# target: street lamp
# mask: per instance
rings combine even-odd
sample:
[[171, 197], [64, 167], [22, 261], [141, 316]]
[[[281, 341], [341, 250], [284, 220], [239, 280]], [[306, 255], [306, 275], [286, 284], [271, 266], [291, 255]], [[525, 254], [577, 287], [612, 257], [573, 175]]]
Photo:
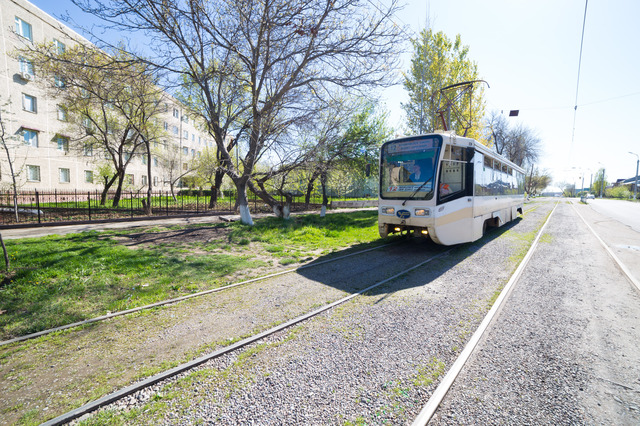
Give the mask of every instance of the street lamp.
[[637, 198], [637, 194], [638, 176], [638, 168], [640, 164], [640, 157], [638, 154], [631, 152], [628, 153], [635, 155], [637, 158], [637, 162], [635, 178], [634, 191], [634, 200], [638, 199]]

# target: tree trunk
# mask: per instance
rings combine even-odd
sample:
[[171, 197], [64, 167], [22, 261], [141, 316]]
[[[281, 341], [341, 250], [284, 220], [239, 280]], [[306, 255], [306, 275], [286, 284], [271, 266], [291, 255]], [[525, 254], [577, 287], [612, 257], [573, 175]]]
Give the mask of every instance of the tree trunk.
[[123, 172], [121, 172], [117, 174], [118, 180], [115, 194], [114, 195], [113, 201], [112, 203], [113, 207], [118, 207], [121, 199], [122, 193], [122, 188], [124, 181], [125, 176]]
[[322, 204], [320, 216], [323, 217], [326, 215], [326, 211], [328, 202], [328, 198], [326, 192], [326, 187], [327, 177], [326, 173], [323, 173], [320, 179], [322, 191]]
[[5, 142], [4, 137], [4, 126], [2, 126], [2, 143], [5, 150], [9, 166], [12, 179], [13, 197], [14, 206], [14, 211], [16, 223], [19, 222], [18, 204], [17, 189], [17, 184], [16, 177], [13, 166], [13, 161], [12, 161], [9, 149]]
[[145, 215], [152, 215], [152, 203], [151, 205], [152, 197], [152, 179], [151, 172], [152, 174], [151, 159], [151, 154], [150, 143], [145, 140], [145, 144], [147, 152], [147, 175], [148, 179], [147, 200], [146, 205], [144, 205], [144, 211]]
[[212, 185], [210, 203], [209, 207], [214, 208], [217, 202], [218, 198], [218, 192], [221, 187], [224, 176], [224, 171], [217, 170], [215, 174], [214, 180], [214, 184]]
[[282, 205], [273, 197], [272, 197], [264, 187], [264, 182], [262, 181], [257, 182], [259, 189], [255, 187], [251, 181], [249, 181], [248, 185], [253, 192], [263, 201], [269, 205], [274, 213], [275, 216], [280, 218], [284, 217], [284, 209]]
[[236, 205], [241, 217], [241, 223], [252, 226], [254, 224], [250, 213], [246, 189], [247, 189], [247, 185], [246, 181], [238, 180], [240, 181], [236, 182], [237, 192]]
[[315, 178], [314, 176], [307, 184], [307, 189], [305, 195], [305, 205], [307, 209], [309, 207], [311, 194], [314, 188], [314, 184]]
[[105, 186], [102, 192], [101, 197], [100, 204], [101, 206], [105, 206], [108, 193], [109, 189], [111, 188], [117, 177], [117, 174], [113, 176], [113, 177], [109, 182], [108, 177], [104, 176], [105, 182]]
[[6, 272], [9, 272], [10, 266], [10, 261], [6, 247], [2, 238], [1, 232], [0, 234], [0, 243], [3, 251], [5, 262], [6, 269], [5, 267]]
[[209, 203], [209, 209], [214, 209], [217, 202], [217, 189], [215, 185], [216, 184], [212, 184], [210, 188], [211, 193]]

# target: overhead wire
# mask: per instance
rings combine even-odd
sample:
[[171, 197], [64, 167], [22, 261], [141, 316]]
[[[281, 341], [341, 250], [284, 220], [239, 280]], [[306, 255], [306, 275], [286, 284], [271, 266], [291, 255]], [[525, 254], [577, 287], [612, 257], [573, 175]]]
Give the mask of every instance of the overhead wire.
[[587, 9], [588, 5], [588, 0], [585, 0], [585, 6], [582, 31], [581, 38], [579, 58], [577, 77], [576, 90], [573, 124], [572, 133], [572, 137], [569, 154], [570, 158], [572, 158], [575, 134], [575, 127], [577, 115], [578, 101], [579, 90], [579, 86], [581, 67], [582, 54], [583, 52], [584, 36], [586, 24]]

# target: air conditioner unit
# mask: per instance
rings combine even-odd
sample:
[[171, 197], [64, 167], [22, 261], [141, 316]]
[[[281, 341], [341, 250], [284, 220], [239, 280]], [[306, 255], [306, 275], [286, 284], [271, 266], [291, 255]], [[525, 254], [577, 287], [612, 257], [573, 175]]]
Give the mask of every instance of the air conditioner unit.
[[29, 81], [33, 79], [33, 75], [29, 73], [20, 73], [21, 78], [26, 81]]

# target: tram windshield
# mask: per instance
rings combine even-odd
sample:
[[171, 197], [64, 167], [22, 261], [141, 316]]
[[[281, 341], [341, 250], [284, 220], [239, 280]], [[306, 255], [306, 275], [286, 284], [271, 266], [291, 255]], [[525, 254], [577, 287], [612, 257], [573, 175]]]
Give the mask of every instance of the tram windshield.
[[380, 193], [383, 199], [415, 199], [428, 200], [433, 198], [436, 167], [442, 141], [441, 136], [430, 136], [432, 137], [413, 138], [409, 140], [402, 140], [389, 142], [382, 146], [381, 160]]

